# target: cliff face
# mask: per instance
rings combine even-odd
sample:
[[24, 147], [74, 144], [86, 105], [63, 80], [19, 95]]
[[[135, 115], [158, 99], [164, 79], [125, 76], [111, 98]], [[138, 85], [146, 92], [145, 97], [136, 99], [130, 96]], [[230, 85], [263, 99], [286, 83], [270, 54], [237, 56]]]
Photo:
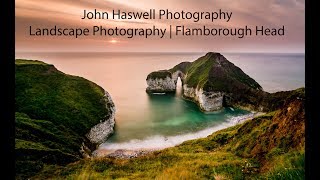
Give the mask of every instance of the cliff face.
[[185, 84], [184, 86], [183, 84], [183, 93], [184, 97], [188, 98], [191, 100], [196, 102], [202, 110], [207, 111], [215, 111], [221, 109], [223, 106], [223, 93], [221, 92], [204, 92], [202, 88], [197, 88], [189, 87]]
[[[247, 109], [261, 111], [265, 111], [268, 109], [259, 105], [264, 97], [269, 93], [262, 92], [262, 87], [254, 80], [246, 74], [239, 68], [227, 60], [224, 56], [219, 53], [211, 52], [193, 62], [183, 62], [168, 70], [153, 72], [148, 75], [147, 82], [148, 85], [147, 92], [162, 92], [175, 91], [178, 77], [180, 77], [183, 85], [183, 96], [186, 98], [196, 102], [203, 111], [213, 111], [221, 109], [224, 106], [230, 106], [243, 107]], [[165, 73], [167, 78], [163, 79]]]
[[113, 132], [115, 108], [110, 95], [98, 85], [83, 78], [64, 74], [51, 65], [39, 61], [21, 60], [15, 60], [15, 67], [16, 72], [15, 83], [15, 107], [16, 115], [15, 119], [16, 131], [16, 144], [15, 148], [16, 156], [16, 167], [17, 179], [21, 178], [24, 179], [39, 171], [46, 165], [65, 165], [80, 159], [84, 155], [88, 155]]
[[110, 111], [105, 120], [91, 128], [88, 134], [86, 134], [86, 136], [90, 141], [92, 143], [97, 144], [101, 144], [106, 141], [109, 136], [114, 132], [115, 118], [115, 113], [116, 111], [115, 106], [108, 92], [105, 91], [105, 95], [104, 98], [106, 105], [106, 109], [107, 107]]
[[164, 78], [151, 78], [147, 79], [147, 85], [148, 83], [147, 92], [157, 93], [158, 92], [174, 92], [176, 88], [176, 81], [171, 77], [168, 76]]

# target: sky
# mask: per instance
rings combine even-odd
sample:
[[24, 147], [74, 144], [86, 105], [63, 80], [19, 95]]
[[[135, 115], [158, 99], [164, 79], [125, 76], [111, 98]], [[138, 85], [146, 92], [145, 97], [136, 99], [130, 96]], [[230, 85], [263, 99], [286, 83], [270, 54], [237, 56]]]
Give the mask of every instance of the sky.
[[[80, 0], [16, 0], [15, 15], [16, 51], [21, 52], [72, 51], [133, 52], [205, 52], [209, 51], [224, 52], [248, 52], [303, 53], [305, 48], [305, 4], [304, 0], [194, 0]], [[94, 36], [81, 37], [76, 39], [71, 37], [37, 37], [28, 35], [30, 26], [34, 28], [51, 28], [55, 26], [59, 27], [68, 28], [92, 28], [92, 26], [102, 26], [106, 28], [113, 28], [117, 27], [126, 28], [152, 28], [154, 25], [159, 28], [169, 28], [170, 25], [184, 25], [187, 27], [200, 27], [205, 26], [213, 28], [239, 28], [247, 25], [253, 27], [262, 25], [266, 27], [277, 28], [285, 26], [285, 36], [266, 37], [264, 36], [253, 36], [240, 39], [236, 37], [198, 36], [177, 36], [172, 39], [152, 37], [147, 39], [139, 37], [131, 39], [124, 37]], [[189, 20], [161, 20], [157, 19], [153, 20], [82, 20], [84, 10], [89, 11], [95, 10], [106, 12], [112, 12], [112, 10], [132, 11], [137, 12], [149, 11], [149, 9], [168, 9], [173, 12], [182, 10], [194, 12], [199, 11], [206, 11], [211, 12], [220, 10], [232, 12], [232, 17], [230, 21], [218, 20], [212, 22], [208, 20], [195, 23]]]

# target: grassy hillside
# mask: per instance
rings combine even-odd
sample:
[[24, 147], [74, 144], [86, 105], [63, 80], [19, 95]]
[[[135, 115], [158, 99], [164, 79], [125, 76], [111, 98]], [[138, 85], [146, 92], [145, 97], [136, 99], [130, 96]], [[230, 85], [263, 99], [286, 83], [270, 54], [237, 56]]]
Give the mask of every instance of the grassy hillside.
[[222, 55], [218, 53], [208, 53], [206, 56], [211, 60], [216, 62], [216, 65], [211, 68], [209, 73], [208, 80], [204, 87], [204, 89], [209, 90], [207, 91], [216, 90], [227, 92], [233, 92], [234, 85], [235, 86], [246, 86], [256, 90], [262, 88], [256, 81], [242, 71], [241, 69], [230, 62]]
[[201, 57], [192, 63], [187, 69], [187, 74], [186, 72], [187, 78], [186, 76], [185, 83], [190, 87], [203, 87], [205, 83], [207, 83], [209, 75], [210, 69], [215, 65], [215, 61], [210, 58], [212, 57], [207, 55], [202, 57]]
[[172, 74], [173, 73], [177, 71], [181, 71], [182, 73], [186, 74], [188, 69], [192, 63], [190, 62], [182, 62], [180, 63], [169, 70]]
[[65, 165], [81, 158], [79, 151], [81, 144], [85, 140], [84, 135], [95, 125], [108, 116], [109, 112], [105, 105], [104, 97], [104, 90], [97, 85], [83, 78], [65, 74], [59, 71], [52, 65], [47, 64], [40, 61], [20, 60], [15, 60], [15, 66], [16, 74], [15, 82], [16, 140], [16, 166], [17, 178], [25, 178], [32, 175], [41, 170], [44, 166], [52, 164], [57, 165]]
[[64, 167], [54, 169], [49, 167], [36, 176], [36, 178], [75, 179], [185, 179], [304, 179], [304, 161], [305, 133], [304, 129], [305, 125], [304, 96], [303, 91], [299, 90], [291, 93], [292, 95], [285, 99], [281, 108], [277, 110], [235, 126], [214, 133], [206, 138], [188, 141], [178, 146], [155, 152], [147, 156], [130, 159], [122, 159], [104, 158], [88, 160], [82, 160]]
[[236, 66], [232, 63], [227, 60], [224, 56], [219, 53], [210, 52], [205, 55], [199, 58], [193, 62], [183, 62], [177, 65], [173, 68], [168, 71], [173, 72], [179, 70], [186, 75], [185, 83], [190, 87], [199, 88], [203, 88], [207, 91], [222, 91], [227, 93], [232, 92], [235, 86], [239, 86], [256, 89], [261, 89], [261, 86], [253, 79], [243, 72], [240, 68]]

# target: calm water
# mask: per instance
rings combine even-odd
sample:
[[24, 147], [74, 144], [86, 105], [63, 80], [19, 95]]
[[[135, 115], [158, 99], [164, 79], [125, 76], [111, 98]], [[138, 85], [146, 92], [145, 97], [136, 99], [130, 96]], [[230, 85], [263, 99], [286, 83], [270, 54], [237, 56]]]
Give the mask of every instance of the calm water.
[[[163, 95], [148, 95], [145, 91], [147, 85], [145, 80], [148, 74], [152, 71], [170, 68], [183, 61], [193, 61], [206, 53], [187, 53], [182, 54], [149, 53], [16, 53], [16, 58], [34, 59], [41, 60], [47, 63], [53, 64], [60, 70], [66, 73], [84, 77], [100, 85], [110, 93], [116, 105], [116, 129], [115, 134], [100, 148], [109, 149], [118, 149], [159, 148], [172, 146], [180, 143], [186, 140], [200, 137], [204, 137], [219, 129], [232, 125], [245, 118], [251, 115], [251, 113], [243, 110], [227, 108], [215, 113], [202, 113], [194, 103], [181, 99], [181, 83], [176, 93]], [[266, 91], [271, 92], [295, 89], [304, 86], [304, 71], [305, 67], [304, 54], [224, 54], [227, 59], [232, 62], [257, 81]]]

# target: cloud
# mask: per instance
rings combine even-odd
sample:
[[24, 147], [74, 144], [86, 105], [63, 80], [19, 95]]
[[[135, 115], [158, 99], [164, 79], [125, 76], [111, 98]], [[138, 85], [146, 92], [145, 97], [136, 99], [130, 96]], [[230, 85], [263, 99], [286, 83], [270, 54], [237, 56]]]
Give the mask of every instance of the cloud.
[[[16, 0], [16, 44], [17, 50], [22, 49], [43, 48], [59, 50], [71, 48], [71, 46], [76, 46], [80, 49], [104, 49], [105, 42], [109, 41], [109, 37], [90, 37], [86, 39], [74, 40], [62, 37], [58, 38], [36, 38], [28, 36], [28, 28], [30, 25], [40, 27], [64, 26], [71, 27], [91, 27], [94, 25], [102, 25], [106, 27], [113, 27], [117, 26], [127, 28], [149, 28], [154, 25], [160, 28], [167, 28], [171, 25], [183, 24], [190, 27], [203, 26], [231, 28], [238, 28], [247, 25], [251, 26], [262, 25], [269, 27], [278, 27], [285, 25], [287, 32], [286, 37], [276, 38], [271, 38], [263, 37], [255, 38], [237, 39], [221, 37], [178, 37], [174, 40], [153, 38], [149, 40], [141, 38], [134, 40], [130, 40], [119, 37], [122, 41], [127, 42], [125, 45], [119, 45], [115, 48], [109, 47], [108, 50], [118, 50], [120, 49], [134, 51], [170, 51], [174, 50], [179, 51], [190, 50], [197, 51], [200, 49], [218, 49], [222, 48], [236, 50], [237, 48], [242, 50], [246, 47], [249, 52], [252, 48], [259, 47], [259, 50], [270, 49], [278, 50], [282, 48], [287, 50], [287, 47], [299, 47], [301, 51], [304, 49], [304, 28], [305, 24], [304, 19], [305, 6], [304, 0], [258, 0], [254, 1], [250, 0], [210, 0], [206, 1], [196, 0], [139, 0], [134, 1], [130, 0], [44, 0], [40, 1], [36, 0]], [[84, 9], [110, 12], [114, 9], [120, 9], [126, 11], [147, 11], [151, 8], [160, 9], [168, 9], [171, 11], [216, 11], [220, 9], [234, 13], [233, 14], [231, 21], [227, 23], [223, 21], [202, 21], [198, 23], [194, 23], [189, 20], [80, 20]]]

